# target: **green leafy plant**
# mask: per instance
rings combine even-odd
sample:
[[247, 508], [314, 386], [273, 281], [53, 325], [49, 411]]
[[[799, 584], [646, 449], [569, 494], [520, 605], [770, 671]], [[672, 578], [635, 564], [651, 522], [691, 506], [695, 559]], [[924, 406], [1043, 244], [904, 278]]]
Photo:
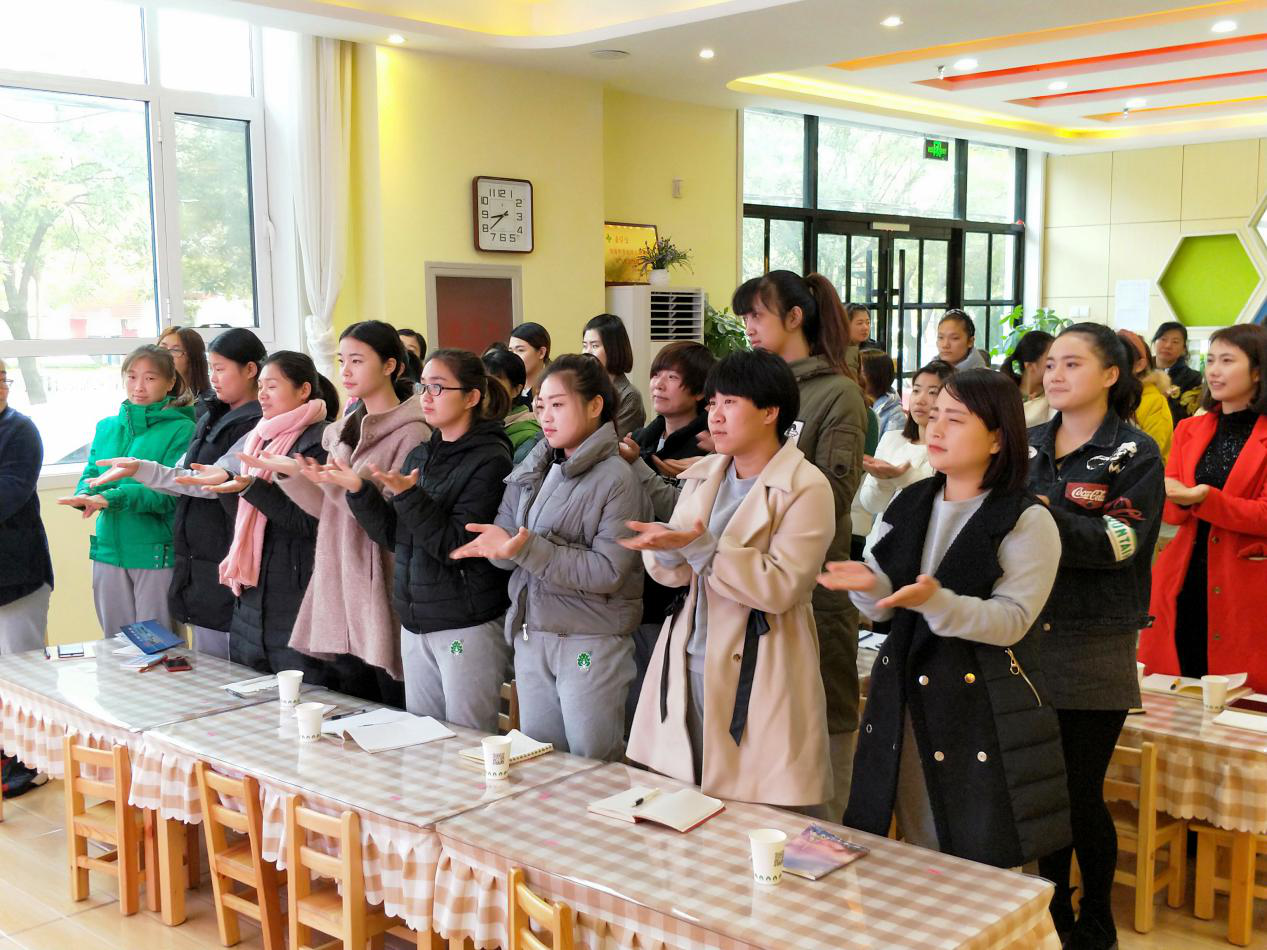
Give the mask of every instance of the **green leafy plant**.
[[751, 349], [741, 320], [724, 308], [720, 311], [706, 303], [705, 307], [703, 341], [715, 358], [720, 358], [730, 353]]
[[671, 238], [667, 236], [657, 240], [652, 244], [647, 244], [634, 259], [635, 263], [644, 271], [655, 270], [666, 270], [673, 267], [685, 267], [690, 270], [690, 251], [680, 249], [673, 244]]
[[1020, 304], [1010, 312], [999, 317], [999, 338], [990, 351], [991, 355], [996, 357], [1010, 354], [1025, 334], [1032, 330], [1040, 330], [1055, 336], [1072, 324], [1072, 320], [1059, 317], [1051, 308], [1040, 308], [1035, 311], [1029, 322], [1025, 322], [1024, 308]]

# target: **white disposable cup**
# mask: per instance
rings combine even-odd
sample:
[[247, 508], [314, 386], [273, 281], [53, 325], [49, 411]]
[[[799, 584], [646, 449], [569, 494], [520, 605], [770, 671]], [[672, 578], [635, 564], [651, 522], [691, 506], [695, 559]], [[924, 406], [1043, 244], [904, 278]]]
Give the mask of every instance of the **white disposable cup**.
[[283, 670], [276, 673], [279, 701], [282, 707], [293, 708], [299, 704], [299, 698], [303, 677], [303, 672], [299, 670]]
[[1137, 661], [1136, 665], [1137, 673], [1137, 681], [1142, 686], [1146, 673], [1146, 664], [1142, 662]]
[[509, 777], [511, 739], [506, 736], [490, 736], [482, 739], [485, 774], [486, 779], [493, 780], [503, 780]]
[[299, 739], [305, 742], [314, 742], [320, 738], [325, 707], [321, 703], [307, 702], [296, 705], [294, 712]]
[[784, 851], [788, 835], [779, 830], [763, 828], [748, 832], [751, 846], [754, 881], [760, 884], [776, 885], [781, 881], [783, 874]]
[[1204, 675], [1201, 679], [1204, 705], [1207, 710], [1213, 712], [1222, 711], [1225, 705], [1229, 684], [1229, 677], [1218, 675]]

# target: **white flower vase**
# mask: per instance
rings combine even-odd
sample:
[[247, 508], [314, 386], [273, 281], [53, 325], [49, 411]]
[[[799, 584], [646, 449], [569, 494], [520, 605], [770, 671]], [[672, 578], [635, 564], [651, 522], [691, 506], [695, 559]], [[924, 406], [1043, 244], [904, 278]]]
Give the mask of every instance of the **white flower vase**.
[[650, 286], [657, 287], [667, 287], [670, 281], [668, 269], [650, 269], [648, 276], [648, 282]]

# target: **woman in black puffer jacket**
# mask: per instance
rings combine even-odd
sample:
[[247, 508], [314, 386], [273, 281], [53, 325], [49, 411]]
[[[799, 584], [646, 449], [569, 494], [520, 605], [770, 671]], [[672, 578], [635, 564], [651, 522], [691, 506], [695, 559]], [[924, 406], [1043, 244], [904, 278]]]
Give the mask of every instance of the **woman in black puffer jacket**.
[[346, 483], [348, 506], [371, 538], [396, 552], [392, 602], [403, 624], [401, 651], [408, 711], [489, 732], [496, 732], [500, 688], [510, 672], [511, 651], [504, 634], [508, 574], [483, 559], [453, 560], [449, 554], [473, 538], [466, 524], [493, 522], [501, 503], [505, 478], [512, 470], [512, 449], [501, 421], [510, 407], [506, 389], [486, 373], [478, 355], [462, 350], [440, 350], [430, 355], [423, 372], [423, 415], [434, 434], [408, 455], [399, 474], [371, 470], [372, 483], [348, 472], [358, 483]]

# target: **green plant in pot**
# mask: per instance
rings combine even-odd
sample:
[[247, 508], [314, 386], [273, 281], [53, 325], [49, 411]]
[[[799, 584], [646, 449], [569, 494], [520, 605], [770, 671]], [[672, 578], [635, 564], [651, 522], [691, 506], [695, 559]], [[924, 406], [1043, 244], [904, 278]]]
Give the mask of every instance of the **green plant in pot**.
[[713, 355], [719, 359], [731, 353], [751, 349], [742, 321], [725, 307], [720, 311], [706, 303], [703, 327], [703, 342]]
[[1018, 305], [1011, 311], [999, 317], [998, 325], [1000, 332], [996, 343], [991, 347], [990, 352], [993, 357], [1005, 356], [1012, 353], [1023, 336], [1032, 330], [1040, 330], [1056, 336], [1073, 322], [1069, 319], [1059, 317], [1051, 308], [1038, 308], [1026, 323], [1023, 306]]
[[649, 284], [653, 286], [666, 286], [669, 282], [669, 269], [675, 267], [685, 267], [690, 270], [690, 251], [680, 249], [673, 244], [671, 238], [667, 236], [658, 239], [652, 244], [646, 245], [634, 260], [643, 272], [647, 274]]

